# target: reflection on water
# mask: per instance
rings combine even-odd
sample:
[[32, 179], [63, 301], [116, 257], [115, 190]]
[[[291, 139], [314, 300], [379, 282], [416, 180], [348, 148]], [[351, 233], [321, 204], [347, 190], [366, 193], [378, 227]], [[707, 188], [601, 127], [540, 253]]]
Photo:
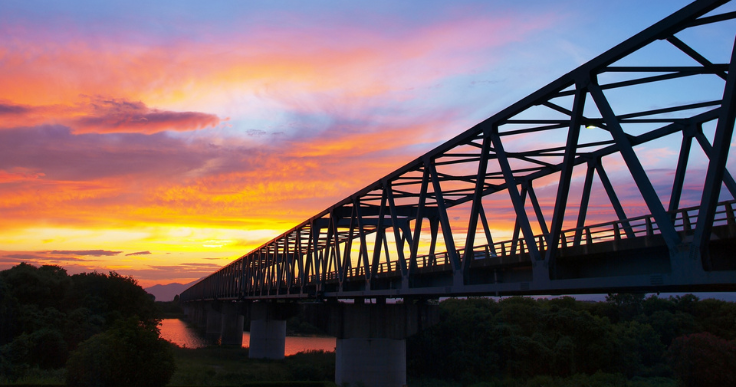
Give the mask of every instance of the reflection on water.
[[181, 347], [192, 348], [200, 348], [208, 345], [207, 341], [194, 329], [187, 326], [186, 323], [179, 319], [163, 319], [160, 327], [161, 337]]
[[[200, 333], [196, 329], [189, 327], [184, 321], [177, 319], [163, 319], [160, 329], [161, 333], [161, 337], [181, 347], [192, 348], [198, 348], [206, 346], [213, 343], [208, 343]], [[285, 355], [287, 356], [302, 352], [309, 350], [314, 350], [335, 351], [336, 341], [335, 337], [303, 337], [287, 336], [285, 342]], [[248, 347], [249, 343], [249, 332], [244, 332], [243, 337], [243, 347]]]

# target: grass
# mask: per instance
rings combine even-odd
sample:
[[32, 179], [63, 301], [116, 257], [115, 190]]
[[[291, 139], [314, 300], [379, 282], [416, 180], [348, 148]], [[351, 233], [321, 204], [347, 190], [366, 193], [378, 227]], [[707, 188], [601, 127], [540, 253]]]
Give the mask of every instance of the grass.
[[[335, 373], [335, 352], [314, 351], [304, 352], [289, 356], [282, 360], [265, 360], [248, 358], [248, 348], [213, 346], [193, 349], [177, 347], [173, 346], [177, 368], [169, 384], [169, 387], [214, 386], [272, 387], [337, 387], [333, 382]], [[539, 376], [526, 380], [503, 379], [470, 384], [471, 387], [676, 387], [677, 383], [674, 379], [664, 378], [636, 378], [628, 380], [621, 375], [597, 373], [593, 375], [576, 375], [566, 378], [555, 378], [548, 376]], [[27, 370], [21, 378], [12, 383], [0, 376], [0, 385], [31, 386], [64, 386], [65, 369], [41, 370], [36, 367]], [[428, 378], [410, 378], [409, 387], [468, 387], [468, 383]]]
[[538, 376], [525, 380], [520, 380], [511, 378], [499, 379], [471, 384], [445, 380], [441, 380], [430, 378], [410, 378], [408, 385], [412, 387], [678, 387], [677, 381], [673, 379], [660, 377], [651, 377], [647, 378], [637, 377], [629, 380], [620, 374], [611, 374], [599, 372], [592, 375], [579, 374], [564, 378], [553, 377], [549, 376]]
[[[177, 368], [168, 386], [236, 386], [259, 387], [334, 387], [335, 352], [311, 351], [289, 356], [282, 360], [264, 360], [248, 358], [248, 348], [212, 346], [194, 349], [182, 348], [172, 345]], [[36, 368], [29, 368], [15, 381], [11, 381], [0, 374], [0, 386], [9, 385], [30, 387], [35, 386], [64, 386], [66, 369], [44, 370]]]
[[210, 346], [202, 348], [192, 349], [175, 347], [174, 351], [177, 368], [170, 382], [170, 386], [235, 386], [250, 385], [257, 382], [261, 385], [279, 385], [277, 384], [260, 384], [260, 382], [291, 382], [285, 385], [295, 385], [294, 382], [321, 382], [334, 380], [334, 374], [335, 356], [334, 352], [312, 351], [289, 356], [282, 360], [265, 360], [248, 358], [248, 348]]

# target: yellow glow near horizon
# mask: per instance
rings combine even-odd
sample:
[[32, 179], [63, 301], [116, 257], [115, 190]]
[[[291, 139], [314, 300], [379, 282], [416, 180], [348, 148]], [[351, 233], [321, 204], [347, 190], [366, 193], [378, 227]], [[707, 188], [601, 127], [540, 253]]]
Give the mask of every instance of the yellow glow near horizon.
[[14, 251], [57, 250], [68, 250], [72, 251], [106, 249], [104, 250], [131, 252], [138, 251], [195, 252], [244, 253], [279, 234], [281, 230], [269, 229], [248, 230], [191, 226], [187, 227], [158, 225], [154, 226], [141, 227], [136, 230], [126, 229], [102, 229], [55, 227], [30, 228], [7, 230], [0, 236], [0, 246], [11, 246]]

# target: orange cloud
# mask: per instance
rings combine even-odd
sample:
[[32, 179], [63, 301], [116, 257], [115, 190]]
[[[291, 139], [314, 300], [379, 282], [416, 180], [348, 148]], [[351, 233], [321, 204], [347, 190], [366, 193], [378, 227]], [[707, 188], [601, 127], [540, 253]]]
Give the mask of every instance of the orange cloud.
[[[464, 127], [469, 107], [434, 109], [445, 93], [425, 93], [447, 79], [487, 67], [500, 55], [487, 55], [497, 47], [514, 43], [533, 31], [549, 26], [549, 19], [532, 18], [523, 21], [474, 15], [418, 27], [400, 34], [346, 25], [337, 30], [298, 30], [257, 28], [223, 37], [178, 40], [149, 44], [123, 36], [90, 38], [72, 32], [56, 40], [23, 36], [22, 29], [5, 29], [18, 34], [0, 49], [0, 170], [0, 213], [3, 245], [49, 243], [47, 248], [69, 253], [69, 266], [84, 260], [71, 252], [131, 250], [93, 267], [120, 270], [147, 280], [161, 277], [197, 278], [218, 268], [220, 264], [159, 255], [158, 251], [222, 251], [221, 257], [234, 258], [389, 173]], [[35, 262], [49, 262], [61, 257], [42, 253]], [[87, 231], [106, 243], [92, 246]], [[22, 260], [22, 252], [6, 259]], [[226, 126], [222, 117], [233, 117]]]

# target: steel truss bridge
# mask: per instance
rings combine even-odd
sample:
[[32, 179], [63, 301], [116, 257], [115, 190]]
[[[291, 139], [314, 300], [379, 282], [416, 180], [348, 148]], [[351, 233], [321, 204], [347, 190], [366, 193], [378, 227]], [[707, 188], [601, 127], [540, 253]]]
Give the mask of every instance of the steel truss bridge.
[[[229, 264], [185, 291], [181, 301], [325, 298], [425, 298], [460, 295], [561, 294], [627, 291], [736, 291], [736, 216], [735, 212], [736, 183], [727, 168], [736, 111], [735, 12], [720, 8], [729, 1], [699, 0], [686, 7], [425, 154]], [[698, 41], [720, 42], [725, 41], [718, 50], [698, 48]], [[669, 161], [657, 164], [660, 155], [671, 155]]]

